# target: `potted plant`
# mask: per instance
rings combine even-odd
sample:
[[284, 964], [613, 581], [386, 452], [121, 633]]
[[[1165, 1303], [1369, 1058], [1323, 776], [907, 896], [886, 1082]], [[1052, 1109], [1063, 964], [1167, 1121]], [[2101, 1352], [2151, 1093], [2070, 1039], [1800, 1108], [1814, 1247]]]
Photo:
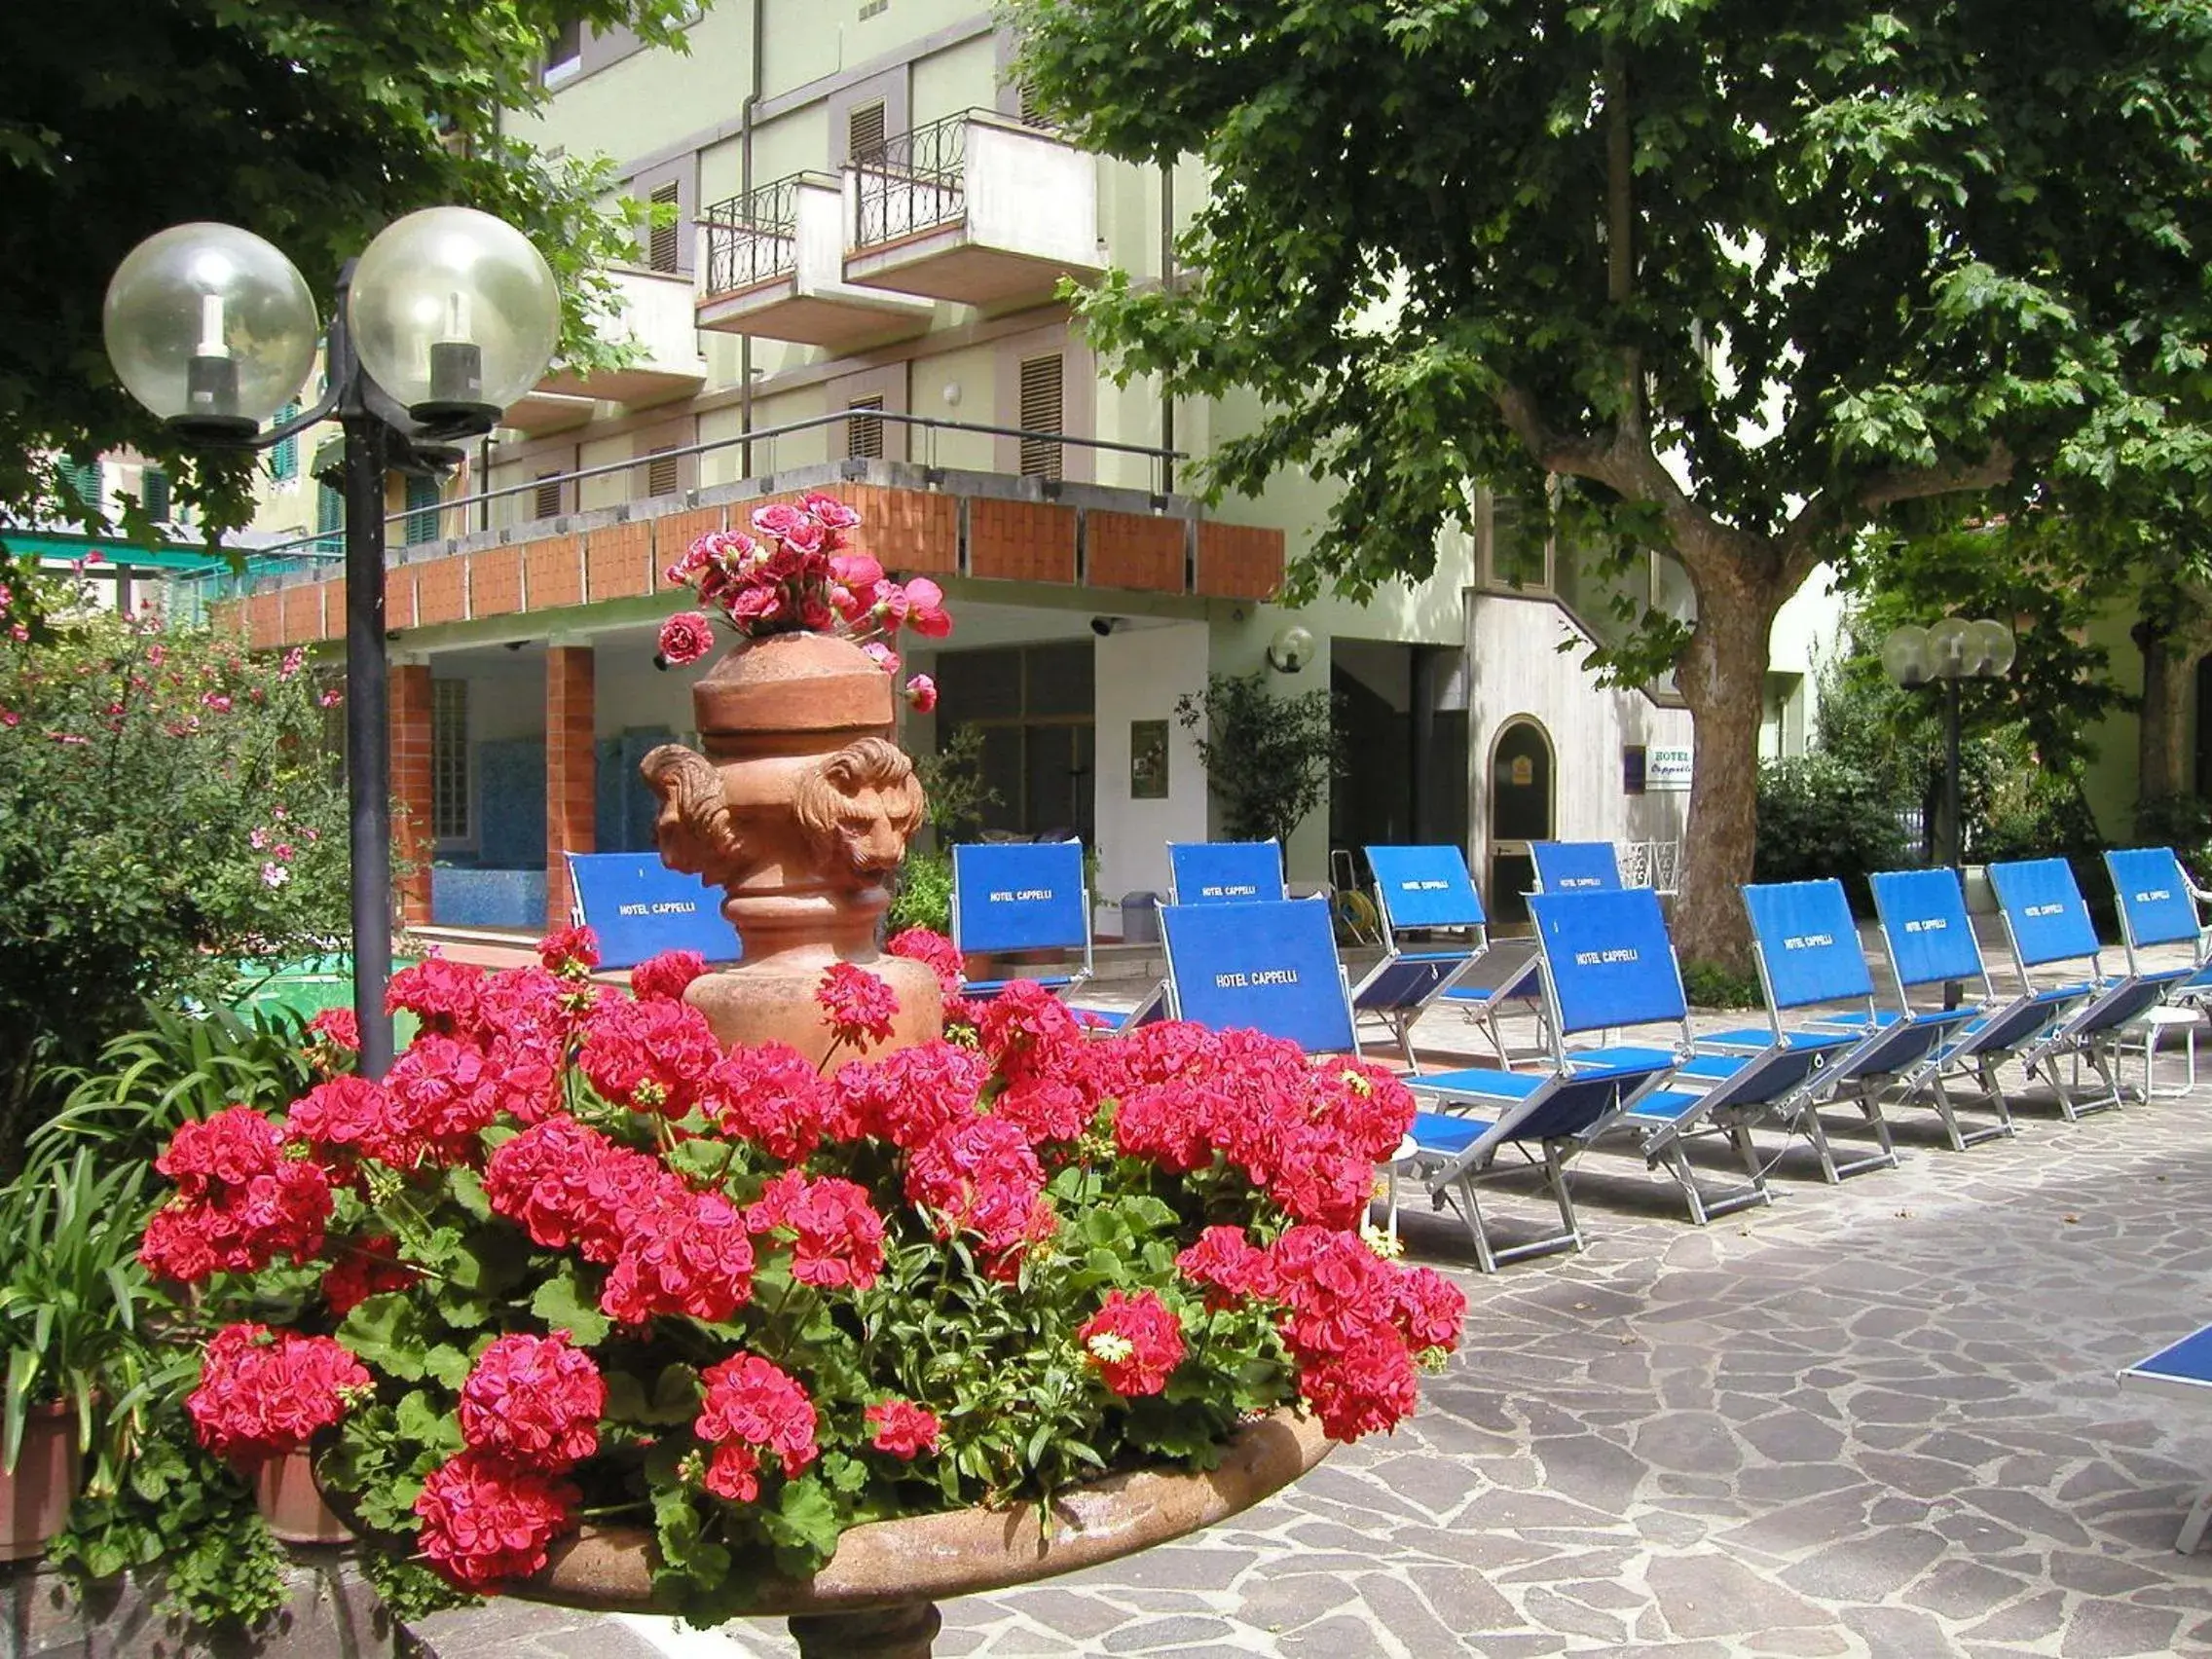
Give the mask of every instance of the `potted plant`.
[[7, 1353], [4, 1404], [0, 1404], [0, 1558], [15, 1560], [37, 1555], [65, 1523], [89, 1455], [99, 1454], [95, 1481], [106, 1486], [129, 1455], [130, 1434], [145, 1382], [162, 1362], [144, 1341], [141, 1317], [148, 1277], [135, 1258], [149, 1170], [142, 1163], [127, 1162], [102, 1173], [90, 1150], [66, 1159], [37, 1161], [0, 1195], [0, 1337]]

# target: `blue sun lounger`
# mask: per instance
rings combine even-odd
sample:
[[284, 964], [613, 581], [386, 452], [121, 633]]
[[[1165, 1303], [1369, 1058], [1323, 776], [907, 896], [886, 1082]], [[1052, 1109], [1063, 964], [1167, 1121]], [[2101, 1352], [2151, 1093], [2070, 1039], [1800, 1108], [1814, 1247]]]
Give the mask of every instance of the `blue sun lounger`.
[[565, 854], [571, 892], [571, 915], [576, 925], [591, 927], [599, 940], [601, 970], [628, 969], [667, 950], [693, 950], [710, 963], [734, 962], [742, 952], [735, 930], [721, 912], [719, 899], [696, 876], [677, 872], [663, 864], [658, 853]]
[[1548, 841], [1530, 843], [1530, 850], [1535, 873], [1537, 892], [1547, 894], [1585, 892], [1618, 891], [1624, 888], [1616, 851], [1610, 842], [1581, 842]]
[[1263, 841], [1168, 843], [1170, 903], [1182, 905], [1280, 901], [1288, 897], [1284, 879], [1281, 846], [1271, 838]]
[[[1352, 987], [1354, 1014], [1381, 1018], [1400, 1047], [1409, 1071], [1419, 1069], [1411, 1035], [1414, 1022], [1488, 952], [1487, 920], [1461, 850], [1455, 845], [1371, 846], [1364, 848], [1374, 878], [1385, 954]], [[1424, 936], [1419, 943], [1408, 941], [1407, 935]]]
[[[2082, 997], [2077, 988], [2028, 989], [2011, 1001], [2000, 1004], [1977, 941], [1957, 872], [1948, 868], [1872, 873], [1870, 881], [1883, 939], [1904, 1014], [1914, 1014], [1913, 993], [1936, 987], [1978, 986], [1978, 1000], [1959, 1004], [1969, 1015], [1927, 1060], [1899, 1075], [1894, 1104], [1925, 1104], [1937, 1113], [1953, 1150], [2015, 1132], [2008, 1098], [1999, 1076], [2000, 1067], [2030, 1045]], [[1969, 1128], [1961, 1118], [1963, 1109], [1987, 1109], [1993, 1121]], [[1969, 1083], [1972, 1092], [1953, 1094], [1954, 1084]]]
[[1220, 1029], [1249, 1029], [1296, 1043], [1309, 1053], [1357, 1053], [1358, 1047], [1346, 981], [1337, 953], [1329, 905], [1324, 898], [1161, 905], [1160, 914], [1167, 963], [1166, 1005], [1169, 1016]]
[[[1999, 902], [2008, 940], [2024, 986], [2033, 968], [2075, 963], [2086, 965], [2086, 978], [2071, 985], [2077, 1001], [2019, 1053], [2023, 1068], [2031, 1076], [2040, 1070], [2053, 1089], [2065, 1120], [2075, 1122], [2083, 1114], [2120, 1106], [2123, 1097], [2116, 1066], [2124, 1027], [2163, 1001], [2167, 991], [2189, 977], [2188, 969], [2109, 977], [2102, 973], [2099, 940], [2069, 864], [2062, 858], [1989, 865], [1987, 874]], [[2087, 1062], [2103, 1086], [2101, 1092], [2083, 1095], [2058, 1075], [2060, 1061], [2077, 1062]]]
[[2179, 1092], [2187, 1092], [2195, 1083], [2195, 1029], [2202, 1019], [2202, 1003], [2212, 996], [2212, 967], [2204, 964], [2202, 927], [2196, 905], [2197, 893], [2171, 847], [2107, 851], [2105, 861], [2115, 890], [2124, 948], [2131, 974], [2146, 973], [2143, 953], [2154, 946], [2188, 945], [2194, 969], [2169, 986], [2165, 1000], [2136, 1016], [2145, 1054], [2144, 1094], [2153, 1093], [2153, 1070], [2158, 1039], [2165, 1028], [2179, 1028], [2188, 1032], [2189, 1051], [2187, 1082]]
[[[1742, 890], [1753, 937], [1754, 958], [1769, 1010], [1770, 1027], [1714, 1033], [1702, 1044], [1726, 1051], [1777, 1042], [1825, 1050], [1822, 1066], [1793, 1094], [1776, 1102], [1772, 1116], [1813, 1146], [1824, 1179], [1832, 1185], [1854, 1173], [1896, 1166], [1898, 1158], [1881, 1103], [1887, 1088], [1928, 1062], [1972, 1015], [1972, 1010], [1884, 1013], [1876, 1007], [1875, 988], [1842, 883], [1833, 880], [1751, 885]], [[1848, 1161], [1839, 1161], [1822, 1107], [1839, 1100], [1855, 1107], [1874, 1137], [1875, 1149]]]
[[[1619, 1138], [1681, 1188], [1694, 1223], [1769, 1199], [1762, 1171], [1742, 1125], [1742, 1115], [1762, 1109], [1803, 1084], [1822, 1060], [1819, 1049], [1772, 1044], [1757, 1054], [1693, 1054], [1678, 971], [1656, 892], [1637, 890], [1530, 896], [1537, 930], [1539, 973], [1554, 1035], [1554, 1066], [1550, 1074], [1471, 1068], [1407, 1080], [1418, 1095], [1433, 1097], [1441, 1109], [1417, 1118], [1412, 1167], [1428, 1185], [1433, 1203], [1456, 1198], [1486, 1272], [1498, 1261], [1582, 1245], [1564, 1168], [1574, 1153]], [[1493, 1256], [1485, 1237], [1473, 1183], [1493, 1172], [1495, 1154], [1508, 1144], [1537, 1161], [1559, 1205], [1564, 1232]], [[1745, 1163], [1745, 1179], [1726, 1187], [1710, 1186], [1685, 1154], [1689, 1143], [1707, 1135], [1726, 1135]], [[1674, 1025], [1678, 1035], [1667, 1048], [1627, 1045], [1568, 1048], [1567, 1038], [1645, 1024]]]
[[[1090, 978], [1093, 968], [1089, 899], [1085, 878], [1081, 841], [967, 843], [952, 846], [953, 886], [950, 916], [953, 942], [965, 956], [1014, 956], [1051, 951], [1078, 956], [1074, 972], [1033, 976], [1037, 981], [1064, 996]], [[966, 981], [962, 994], [972, 1001], [989, 1001], [1021, 976]]]
[[[2123, 1390], [2186, 1399], [2202, 1406], [2212, 1402], [2212, 1326], [2207, 1326], [2117, 1374], [2117, 1383]], [[2194, 1554], [2212, 1521], [2212, 1487], [2207, 1487], [2194, 1500], [2180, 1529], [2174, 1547], [2182, 1555]]]

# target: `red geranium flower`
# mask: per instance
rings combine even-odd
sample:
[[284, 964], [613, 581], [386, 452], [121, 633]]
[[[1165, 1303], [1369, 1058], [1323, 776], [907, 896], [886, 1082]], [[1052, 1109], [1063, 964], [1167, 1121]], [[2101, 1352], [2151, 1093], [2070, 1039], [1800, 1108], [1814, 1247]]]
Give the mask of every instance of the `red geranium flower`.
[[707, 963], [699, 952], [688, 950], [670, 950], [654, 955], [631, 970], [631, 987], [637, 999], [679, 1001], [689, 984], [707, 972]]
[[890, 1038], [898, 1010], [896, 995], [891, 986], [879, 977], [842, 961], [826, 971], [814, 996], [838, 1042], [857, 1047]]
[[872, 1448], [906, 1460], [937, 1448], [941, 1425], [935, 1414], [906, 1400], [894, 1399], [869, 1406], [866, 1413], [866, 1425], [873, 1431], [870, 1443]]
[[936, 974], [943, 994], [948, 997], [958, 996], [965, 979], [965, 965], [962, 953], [949, 938], [928, 929], [916, 927], [906, 929], [892, 937], [886, 946], [888, 954], [924, 963]]
[[906, 1181], [907, 1198], [927, 1213], [940, 1237], [962, 1231], [973, 1234], [988, 1247], [1006, 1249], [1050, 1236], [1053, 1227], [1052, 1212], [1043, 1194], [1045, 1175], [1038, 1159], [1018, 1126], [995, 1118], [974, 1116], [948, 1124], [910, 1154]]
[[1161, 1393], [1185, 1352], [1179, 1318], [1150, 1289], [1131, 1297], [1118, 1290], [1109, 1292], [1100, 1310], [1081, 1327], [1077, 1336], [1088, 1360], [1096, 1367], [1108, 1387], [1124, 1396], [1140, 1396]]
[[786, 1044], [775, 1043], [737, 1047], [713, 1069], [701, 1090], [700, 1104], [727, 1136], [758, 1142], [771, 1156], [787, 1162], [803, 1162], [831, 1127], [832, 1106], [830, 1088], [807, 1059]]
[[572, 926], [552, 932], [540, 940], [537, 949], [540, 960], [546, 970], [565, 978], [585, 978], [600, 963], [600, 951], [596, 932], [588, 926]]
[[432, 957], [393, 975], [387, 987], [387, 1013], [415, 1012], [425, 1031], [455, 1036], [471, 1034], [477, 1022], [477, 1004], [487, 976], [481, 968]]
[[414, 1270], [398, 1260], [396, 1240], [387, 1235], [373, 1235], [347, 1246], [321, 1278], [321, 1293], [334, 1317], [341, 1318], [372, 1295], [411, 1287], [420, 1277]]
[[413, 1509], [422, 1520], [421, 1546], [431, 1565], [455, 1584], [475, 1592], [489, 1591], [504, 1581], [537, 1572], [545, 1566], [549, 1544], [571, 1527], [573, 1507], [581, 1498], [576, 1487], [559, 1476], [518, 1465], [497, 1455], [470, 1448], [454, 1456], [427, 1477]]
[[884, 1267], [884, 1225], [869, 1201], [866, 1190], [854, 1182], [832, 1177], [810, 1181], [794, 1169], [770, 1180], [758, 1200], [745, 1211], [745, 1225], [754, 1235], [789, 1238], [793, 1247], [792, 1275], [794, 1280], [820, 1288], [869, 1289]]
[[[756, 1355], [738, 1354], [702, 1372], [705, 1388], [701, 1410], [693, 1424], [695, 1434], [718, 1449], [715, 1469], [709, 1473], [709, 1490], [749, 1501], [756, 1490], [749, 1490], [757, 1453], [776, 1456], [787, 1478], [796, 1476], [817, 1458], [817, 1413], [801, 1384], [776, 1365]], [[719, 1473], [732, 1490], [723, 1493], [714, 1484]], [[745, 1456], [724, 1459], [721, 1452], [736, 1448]]]
[[152, 1272], [186, 1283], [197, 1282], [219, 1271], [258, 1272], [281, 1253], [301, 1262], [319, 1254], [333, 1203], [327, 1173], [315, 1162], [291, 1156], [283, 1133], [258, 1112], [235, 1105], [204, 1121], [181, 1125], [155, 1166], [177, 1183], [177, 1196], [148, 1221], [139, 1257]]
[[1272, 1299], [1276, 1284], [1268, 1253], [1252, 1244], [1241, 1228], [1217, 1224], [1204, 1229], [1196, 1242], [1179, 1254], [1175, 1262], [1181, 1274], [1207, 1289], [1208, 1307], [1227, 1307], [1243, 1298]]
[[843, 1124], [854, 1135], [866, 1134], [909, 1149], [919, 1146], [947, 1124], [977, 1115], [978, 1097], [989, 1076], [989, 1060], [978, 1051], [938, 1039], [868, 1061], [851, 1061], [840, 1067], [833, 1080]]
[[357, 1017], [351, 1009], [331, 1008], [318, 1011], [310, 1020], [308, 1029], [332, 1047], [350, 1052], [358, 1053], [360, 1039]]
[[185, 1403], [202, 1445], [218, 1457], [235, 1458], [280, 1455], [306, 1445], [314, 1432], [343, 1419], [352, 1398], [367, 1393], [373, 1381], [355, 1357], [331, 1338], [274, 1332], [259, 1324], [236, 1323], [220, 1331], [207, 1343], [200, 1382]]
[[724, 1322], [751, 1299], [755, 1258], [742, 1214], [719, 1192], [683, 1193], [682, 1198], [637, 1218], [624, 1237], [600, 1298], [602, 1309], [626, 1324], [636, 1324], [655, 1314], [682, 1314], [705, 1322]]
[[686, 1202], [687, 1192], [666, 1167], [648, 1156], [619, 1146], [565, 1115], [556, 1115], [523, 1131], [495, 1150], [482, 1177], [487, 1199], [496, 1212], [519, 1223], [538, 1246], [560, 1250], [573, 1245], [587, 1261], [609, 1265], [649, 1215]]
[[594, 1454], [598, 1447], [598, 1422], [607, 1408], [607, 1387], [591, 1355], [571, 1347], [566, 1331], [543, 1337], [515, 1333], [498, 1339], [479, 1355], [461, 1389], [459, 1416], [464, 1441], [476, 1450], [503, 1455], [524, 1465], [547, 1471], [562, 1470]]

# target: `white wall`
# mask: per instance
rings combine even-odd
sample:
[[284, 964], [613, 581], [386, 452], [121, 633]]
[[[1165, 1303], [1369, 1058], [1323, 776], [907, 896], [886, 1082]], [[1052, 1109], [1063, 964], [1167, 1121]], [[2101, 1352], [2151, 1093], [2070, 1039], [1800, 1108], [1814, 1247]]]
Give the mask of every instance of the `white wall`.
[[1554, 750], [1554, 838], [1614, 841], [1678, 838], [1689, 798], [1687, 791], [1626, 795], [1622, 788], [1622, 748], [1631, 745], [1689, 745], [1692, 739], [1688, 711], [1659, 707], [1639, 691], [1600, 690], [1579, 662], [1589, 643], [1551, 602], [1492, 594], [1476, 597], [1469, 606], [1471, 831], [1478, 879], [1489, 866], [1490, 756], [1500, 731], [1516, 718], [1532, 718], [1544, 727]]
[[[1125, 624], [1096, 640], [1095, 813], [1099, 858], [1097, 898], [1117, 902], [1124, 893], [1139, 890], [1168, 891], [1166, 842], [1206, 839], [1209, 794], [1194, 738], [1175, 721], [1177, 697], [1204, 691], [1210, 652], [1209, 630], [1202, 621]], [[1130, 721], [1161, 719], [1169, 721], [1168, 797], [1134, 801], [1129, 795]]]

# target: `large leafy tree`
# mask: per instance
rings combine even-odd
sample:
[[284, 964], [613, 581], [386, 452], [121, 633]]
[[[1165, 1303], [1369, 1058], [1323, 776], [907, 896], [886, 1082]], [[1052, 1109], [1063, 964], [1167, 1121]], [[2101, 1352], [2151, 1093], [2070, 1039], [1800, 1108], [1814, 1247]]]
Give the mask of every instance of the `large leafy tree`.
[[1029, 85], [1090, 145], [1132, 160], [1202, 156], [1213, 187], [1181, 249], [1191, 279], [1166, 293], [1112, 278], [1084, 303], [1090, 332], [1125, 371], [1157, 373], [1183, 394], [1256, 388], [1268, 418], [1214, 458], [1219, 487], [1256, 490], [1279, 467], [1309, 468], [1342, 487], [1303, 575], [1356, 594], [1431, 568], [1439, 529], [1470, 515], [1471, 481], [1533, 490], [1547, 473], [1682, 561], [1698, 598], [1694, 628], [1646, 636], [1670, 657], [1696, 722], [1697, 763], [1677, 936], [1685, 956], [1741, 962], [1748, 947], [1734, 887], [1751, 873], [1756, 736], [1771, 620], [1810, 572], [1875, 522], [1949, 493], [2001, 488], [2173, 419], [2144, 388], [2154, 377], [2201, 371], [2212, 8], [2196, 0], [1014, 0]]
[[546, 40], [563, 21], [628, 25], [652, 42], [670, 42], [689, 9], [680, 0], [79, 0], [44, 5], [22, 2], [0, 9], [0, 500], [18, 513], [67, 509], [54, 461], [131, 444], [165, 462], [186, 499], [202, 498], [217, 523], [240, 516], [250, 464], [236, 456], [208, 463], [180, 453], [116, 385], [101, 349], [100, 309], [108, 276], [135, 241], [165, 226], [192, 219], [226, 220], [261, 234], [288, 252], [326, 307], [340, 264], [391, 218], [420, 206], [458, 201], [498, 214], [531, 234], [563, 277], [571, 344], [588, 355], [598, 262], [629, 244], [629, 229], [598, 206], [609, 179], [594, 166], [546, 158], [500, 130], [504, 117], [542, 98], [537, 77]]

